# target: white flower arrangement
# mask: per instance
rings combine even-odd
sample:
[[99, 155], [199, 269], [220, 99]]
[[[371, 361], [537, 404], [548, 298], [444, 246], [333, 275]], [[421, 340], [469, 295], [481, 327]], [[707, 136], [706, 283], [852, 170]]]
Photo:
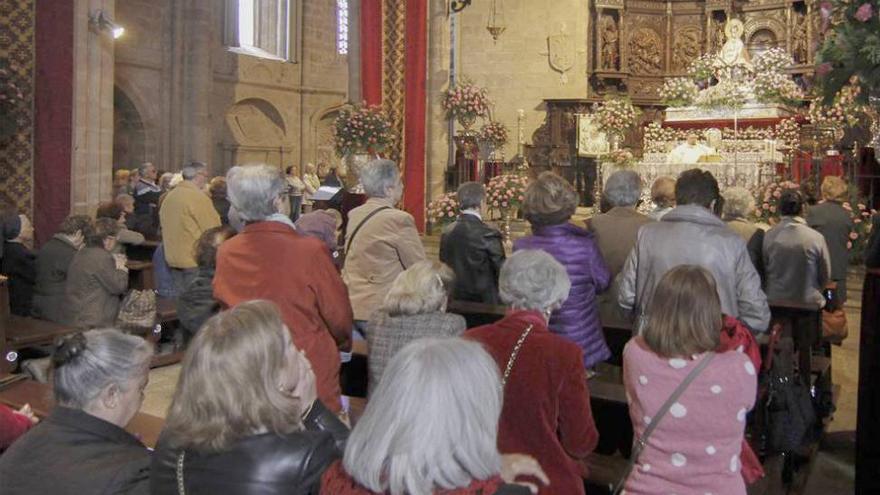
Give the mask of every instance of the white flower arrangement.
[[697, 88], [690, 78], [680, 77], [665, 79], [663, 87], [659, 90], [659, 94], [664, 104], [671, 106], [688, 106], [692, 104], [697, 95]]

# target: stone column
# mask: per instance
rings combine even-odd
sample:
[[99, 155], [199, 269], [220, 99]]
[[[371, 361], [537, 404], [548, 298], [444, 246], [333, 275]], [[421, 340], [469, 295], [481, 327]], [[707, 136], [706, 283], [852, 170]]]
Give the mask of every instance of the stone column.
[[448, 159], [448, 122], [441, 104], [440, 94], [447, 86], [449, 77], [450, 51], [449, 17], [447, 16], [445, 0], [430, 0], [429, 9], [427, 98], [428, 98], [426, 134], [426, 200], [430, 201], [444, 192], [445, 171]]
[[360, 34], [361, 0], [349, 0], [348, 35], [349, 35], [347, 60], [348, 64], [348, 102], [357, 103], [363, 101], [361, 82], [361, 57]]
[[187, 0], [183, 10], [185, 22], [184, 26], [183, 85], [184, 90], [182, 119], [183, 125], [183, 161], [197, 160], [208, 163], [213, 155], [212, 142], [212, 115], [210, 105], [210, 99], [212, 92], [213, 75], [211, 49], [214, 30], [214, 25], [212, 21], [213, 3], [200, 0]]
[[115, 0], [74, 0], [73, 72], [73, 142], [71, 176], [71, 204], [73, 213], [93, 214], [98, 203], [112, 198], [113, 103], [114, 73], [114, 39], [106, 32], [91, 29], [89, 24], [90, 14], [101, 9], [112, 18], [115, 11]]

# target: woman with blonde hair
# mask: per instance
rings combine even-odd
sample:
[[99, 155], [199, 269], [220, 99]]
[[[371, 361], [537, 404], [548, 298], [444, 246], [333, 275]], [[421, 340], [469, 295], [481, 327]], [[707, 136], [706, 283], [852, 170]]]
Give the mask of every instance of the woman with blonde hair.
[[684, 493], [719, 493], [744, 495], [746, 491], [742, 476], [740, 455], [747, 413], [754, 406], [757, 384], [757, 370], [746, 354], [734, 351], [718, 353], [722, 321], [721, 307], [713, 276], [704, 268], [694, 265], [680, 265], [667, 272], [659, 281], [647, 312], [647, 322], [640, 335], [633, 338], [624, 349], [624, 381], [636, 443], [631, 459], [632, 465], [623, 485], [627, 494]]
[[508, 484], [519, 475], [534, 476], [546, 483], [546, 476], [533, 459], [521, 456], [521, 469], [509, 469], [512, 458], [500, 454], [496, 445], [499, 419], [503, 400], [499, 372], [494, 362], [480, 344], [457, 338], [425, 338], [409, 343], [390, 361], [386, 373], [351, 435], [342, 461], [332, 464], [322, 478], [321, 495], [367, 495], [378, 494], [401, 495], [516, 495], [529, 493], [528, 488]]
[[[847, 203], [848, 185], [843, 179], [835, 176], [828, 176], [823, 179], [821, 186], [822, 202], [808, 209], [806, 220], [809, 226], [824, 236], [830, 254], [831, 270], [831, 280], [836, 286], [836, 299], [840, 306], [847, 300], [846, 280], [849, 263], [849, 250], [848, 245], [851, 241], [850, 236], [854, 229], [855, 224], [851, 217], [852, 206]], [[870, 221], [866, 218], [859, 218], [858, 221]]]
[[454, 274], [449, 266], [437, 261], [422, 261], [416, 263], [396, 277], [385, 297], [381, 310], [375, 313], [367, 326], [367, 337], [369, 352], [369, 391], [375, 390], [383, 374], [386, 365], [400, 349], [413, 340], [426, 337], [459, 336], [466, 330], [466, 322], [462, 316], [445, 312], [447, 301], [454, 284]]
[[328, 465], [340, 455], [348, 429], [317, 399], [314, 373], [306, 356], [294, 346], [275, 305], [266, 301], [250, 301], [209, 319], [193, 340], [184, 359], [179, 380], [152, 463], [151, 488], [153, 493], [214, 493], [237, 494], [264, 493], [316, 493], [320, 476]]

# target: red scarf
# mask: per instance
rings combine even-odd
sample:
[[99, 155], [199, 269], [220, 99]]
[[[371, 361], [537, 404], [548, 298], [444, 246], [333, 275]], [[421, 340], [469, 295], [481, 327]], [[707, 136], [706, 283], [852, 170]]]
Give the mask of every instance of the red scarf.
[[[323, 474], [321, 482], [321, 495], [376, 495], [375, 493], [357, 483], [344, 470], [341, 461], [337, 460]], [[496, 476], [487, 480], [475, 480], [468, 487], [450, 490], [437, 490], [434, 495], [493, 495], [504, 483], [500, 476]]]

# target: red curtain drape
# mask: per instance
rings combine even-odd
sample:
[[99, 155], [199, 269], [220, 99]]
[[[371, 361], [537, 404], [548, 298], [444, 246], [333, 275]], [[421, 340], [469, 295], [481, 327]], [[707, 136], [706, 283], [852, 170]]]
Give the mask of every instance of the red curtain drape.
[[361, 5], [360, 32], [361, 54], [361, 71], [362, 93], [364, 101], [371, 105], [381, 104], [382, 100], [383, 39], [382, 0], [363, 0]]
[[426, 134], [426, 82], [427, 60], [427, 0], [407, 0], [406, 6], [405, 81], [404, 144], [405, 176], [404, 208], [412, 214], [420, 231], [424, 231], [425, 219], [425, 156]]

